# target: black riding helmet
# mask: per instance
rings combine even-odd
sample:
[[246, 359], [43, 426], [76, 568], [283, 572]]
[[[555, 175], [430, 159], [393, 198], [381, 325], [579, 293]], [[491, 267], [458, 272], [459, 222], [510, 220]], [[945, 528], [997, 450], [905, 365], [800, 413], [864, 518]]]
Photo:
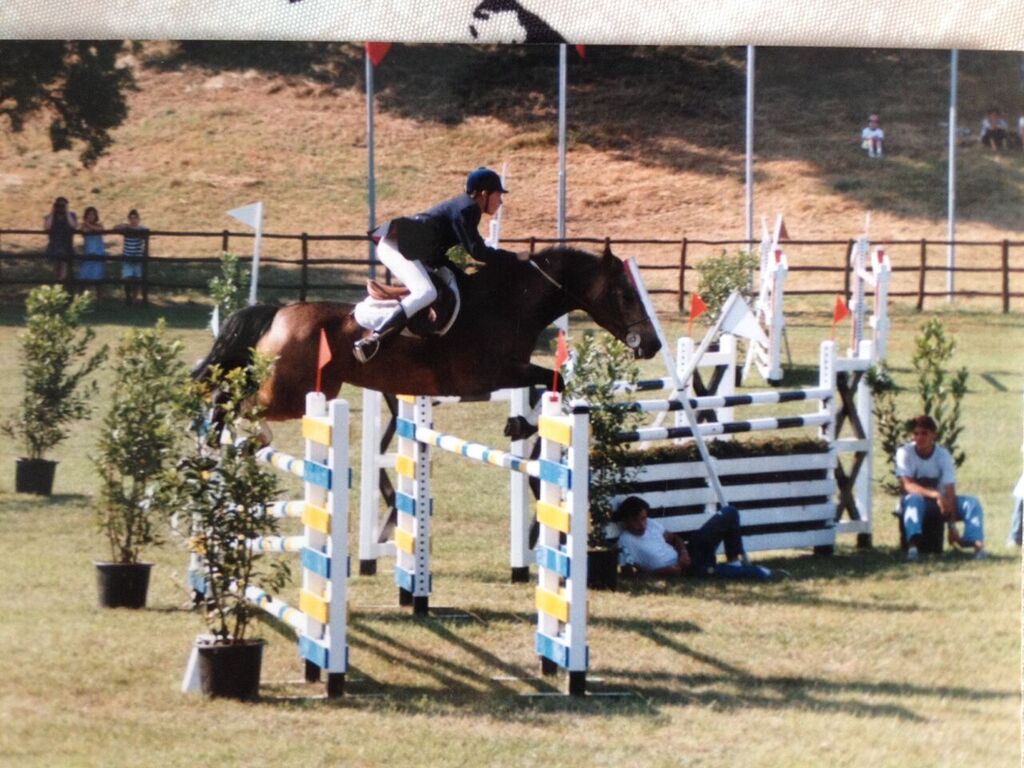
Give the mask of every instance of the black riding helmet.
[[504, 189], [502, 183], [500, 176], [494, 171], [485, 167], [481, 167], [467, 174], [466, 189], [467, 194], [473, 194], [477, 192], [499, 192], [506, 193], [509, 191]]

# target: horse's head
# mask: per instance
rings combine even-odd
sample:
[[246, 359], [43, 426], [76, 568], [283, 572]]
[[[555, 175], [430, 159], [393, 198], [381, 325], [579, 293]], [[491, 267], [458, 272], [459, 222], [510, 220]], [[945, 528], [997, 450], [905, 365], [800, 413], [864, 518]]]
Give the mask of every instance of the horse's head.
[[596, 264], [584, 281], [576, 282], [582, 308], [602, 327], [631, 349], [637, 358], [651, 358], [660, 350], [661, 345], [654, 327], [646, 312], [636, 287], [632, 281], [624, 263], [612, 253], [610, 247], [606, 247], [600, 258], [590, 257]]

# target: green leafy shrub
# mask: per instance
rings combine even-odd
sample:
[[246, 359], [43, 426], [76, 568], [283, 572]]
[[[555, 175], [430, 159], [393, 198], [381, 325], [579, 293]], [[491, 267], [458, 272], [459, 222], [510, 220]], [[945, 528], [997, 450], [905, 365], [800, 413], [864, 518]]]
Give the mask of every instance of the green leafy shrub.
[[209, 292], [215, 304], [219, 308], [221, 318], [226, 318], [238, 310], [244, 307], [246, 302], [245, 287], [249, 280], [249, 270], [242, 265], [237, 255], [225, 251], [221, 257], [220, 264], [221, 274], [212, 278], [209, 283]]
[[91, 306], [93, 298], [87, 293], [72, 297], [62, 286], [41, 286], [30, 292], [26, 303], [28, 328], [18, 337], [24, 380], [24, 392], [19, 411], [0, 426], [3, 433], [21, 442], [28, 459], [42, 459], [47, 452], [68, 437], [68, 426], [74, 421], [87, 418], [91, 411], [91, 402], [98, 390], [97, 383], [89, 378], [107, 358], [107, 346], [103, 346], [87, 357], [87, 351], [95, 336], [95, 330], [81, 327], [82, 316]]
[[196, 435], [189, 453], [170, 471], [164, 473], [163, 504], [176, 510], [181, 519], [191, 521], [188, 546], [202, 558], [206, 589], [204, 618], [211, 632], [222, 645], [242, 642], [252, 621], [262, 610], [244, 598], [247, 587], [253, 586], [271, 593], [279, 592], [291, 577], [287, 563], [281, 559], [267, 559], [247, 546], [247, 539], [278, 534], [278, 521], [268, 510], [269, 503], [279, 494], [277, 479], [258, 462], [255, 455], [262, 446], [259, 412], [251, 408], [251, 397], [269, 372], [270, 360], [259, 355], [252, 365], [222, 375], [217, 372], [207, 384], [193, 384], [185, 411], [197, 422], [212, 409], [213, 391], [217, 390], [224, 434]]
[[961, 405], [967, 390], [968, 371], [965, 366], [954, 371], [948, 370], [956, 348], [955, 338], [946, 335], [942, 322], [935, 317], [923, 324], [916, 338], [912, 362], [917, 382], [916, 389], [920, 405], [911, 415], [905, 417], [898, 412], [896, 398], [900, 390], [884, 363], [870, 370], [868, 380], [872, 389], [878, 437], [886, 457], [890, 458], [888, 475], [882, 484], [887, 492], [897, 496], [901, 488], [893, 473], [896, 450], [906, 441], [910, 419], [921, 413], [931, 416], [937, 424], [937, 442], [949, 450], [957, 467], [962, 466], [966, 456], [958, 442], [963, 429]]
[[696, 266], [699, 278], [699, 294], [709, 309], [703, 317], [707, 324], [714, 323], [727, 299], [734, 290], [739, 291], [748, 302], [752, 299], [753, 271], [759, 267], [759, 260], [756, 255], [748, 252], [740, 252], [729, 256], [724, 249], [719, 256], [706, 259]]
[[627, 411], [629, 402], [616, 392], [615, 382], [635, 383], [640, 375], [632, 351], [609, 334], [602, 332], [598, 334], [585, 334], [575, 346], [571, 377], [567, 377], [563, 401], [567, 404], [574, 399], [585, 399], [590, 405], [591, 447], [589, 456], [591, 477], [589, 492], [590, 524], [588, 543], [593, 548], [606, 546], [605, 528], [612, 520], [614, 512], [612, 501], [619, 486], [631, 480], [639, 470], [629, 462], [629, 445], [613, 441], [616, 434], [636, 427], [642, 415]]
[[188, 371], [181, 359], [182, 341], [166, 339], [166, 325], [161, 319], [154, 329], [130, 330], [121, 339], [114, 354], [114, 375], [117, 382], [97, 445], [98, 455], [93, 459], [101, 481], [100, 493], [96, 503], [98, 526], [109, 542], [112, 562], [137, 564], [142, 548], [159, 542], [155, 522], [162, 511], [157, 483], [178, 447], [180, 430], [177, 419], [182, 390], [188, 379]]

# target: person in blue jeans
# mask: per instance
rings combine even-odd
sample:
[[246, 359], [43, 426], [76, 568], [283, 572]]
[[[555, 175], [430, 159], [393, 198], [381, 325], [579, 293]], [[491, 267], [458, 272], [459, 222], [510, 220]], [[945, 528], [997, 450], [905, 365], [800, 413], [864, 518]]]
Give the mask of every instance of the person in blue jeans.
[[[663, 576], [711, 576], [765, 580], [772, 576], [770, 569], [749, 564], [743, 548], [738, 510], [728, 504], [707, 520], [701, 528], [682, 536], [668, 531], [656, 520], [647, 519], [650, 508], [645, 500], [637, 496], [630, 496], [621, 502], [616, 512], [616, 518], [622, 529], [619, 539], [620, 553], [620, 565], [634, 567], [643, 572]], [[717, 564], [717, 550], [720, 544], [724, 547], [727, 563]]]
[[[896, 455], [896, 475], [901, 487], [901, 511], [908, 548], [907, 559], [913, 561], [918, 559], [925, 515], [938, 513], [947, 526], [947, 534], [950, 545], [973, 548], [978, 559], [985, 558], [983, 510], [977, 497], [956, 494], [954, 461], [948, 450], [937, 443], [937, 425], [930, 416], [920, 415], [911, 421], [912, 441], [900, 447]], [[957, 522], [963, 522], [963, 533], [957, 528]]]

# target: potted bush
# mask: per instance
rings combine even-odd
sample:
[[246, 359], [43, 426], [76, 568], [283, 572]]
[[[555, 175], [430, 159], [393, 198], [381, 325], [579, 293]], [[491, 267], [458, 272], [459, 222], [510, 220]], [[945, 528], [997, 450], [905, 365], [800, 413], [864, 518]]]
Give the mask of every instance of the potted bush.
[[165, 323], [161, 320], [154, 329], [128, 331], [115, 349], [114, 377], [117, 382], [108, 412], [103, 421], [94, 461], [102, 485], [96, 502], [97, 524], [110, 546], [111, 560], [96, 562], [100, 606], [140, 608], [145, 605], [151, 564], [139, 562], [142, 549], [159, 542], [155, 519], [161, 513], [156, 483], [172, 457], [178, 442], [177, 405], [189, 374], [181, 359], [182, 345], [180, 341], [167, 339]]
[[587, 334], [574, 346], [571, 373], [566, 380], [564, 402], [568, 404], [574, 399], [585, 399], [593, 408], [590, 413], [591, 436], [589, 502], [590, 514], [588, 566], [588, 586], [597, 589], [615, 589], [617, 585], [618, 561], [618, 546], [608, 543], [607, 530], [615, 511], [612, 500], [621, 485], [628, 483], [638, 469], [629, 462], [630, 451], [627, 444], [616, 442], [613, 438], [617, 433], [634, 428], [640, 419], [640, 414], [628, 411], [629, 401], [622, 398], [621, 382], [632, 385], [638, 380], [639, 372], [632, 351], [608, 334], [603, 332], [598, 334]]
[[56, 462], [43, 458], [50, 450], [68, 437], [68, 424], [89, 416], [91, 399], [98, 391], [97, 383], [89, 378], [106, 359], [107, 349], [105, 345], [88, 357], [86, 352], [96, 336], [92, 328], [81, 328], [81, 316], [91, 307], [92, 299], [88, 293], [73, 297], [60, 286], [42, 286], [31, 291], [26, 302], [28, 328], [18, 337], [24, 378], [24, 393], [19, 410], [0, 425], [3, 433], [21, 442], [26, 455], [16, 461], [16, 492], [51, 495]]
[[189, 547], [201, 556], [206, 598], [199, 604], [210, 634], [196, 638], [200, 686], [205, 695], [254, 700], [258, 696], [263, 640], [249, 638], [250, 627], [261, 609], [246, 599], [246, 592], [251, 586], [272, 593], [279, 592], [289, 579], [288, 564], [281, 560], [265, 559], [247, 546], [247, 539], [278, 534], [278, 523], [268, 510], [268, 504], [279, 492], [276, 478], [256, 461], [256, 453], [262, 445], [258, 413], [250, 409], [248, 401], [269, 370], [268, 360], [260, 359], [247, 368], [239, 368], [227, 374], [215, 374], [208, 386], [194, 390], [188, 409], [199, 424], [212, 407], [215, 387], [225, 434], [197, 435], [190, 451], [165, 478], [163, 503], [190, 522]]

